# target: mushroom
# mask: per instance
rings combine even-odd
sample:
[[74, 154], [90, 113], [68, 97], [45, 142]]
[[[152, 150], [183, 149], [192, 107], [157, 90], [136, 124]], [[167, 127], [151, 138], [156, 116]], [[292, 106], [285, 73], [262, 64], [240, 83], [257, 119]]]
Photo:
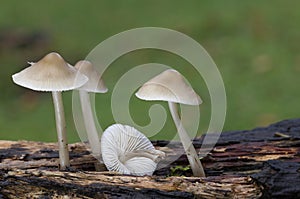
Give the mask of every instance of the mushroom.
[[108, 90], [103, 81], [98, 71], [93, 67], [92, 63], [86, 60], [80, 60], [82, 61], [78, 61], [75, 65], [75, 68], [81, 73], [85, 75], [89, 78], [89, 80], [86, 84], [79, 88], [78, 87], [83, 117], [84, 123], [86, 131], [88, 136], [88, 140], [93, 154], [96, 158], [99, 158], [101, 153], [100, 148], [100, 140], [98, 136], [98, 134], [95, 123], [91, 106], [90, 98], [89, 93], [104, 93], [108, 91]]
[[182, 143], [193, 172], [194, 176], [204, 177], [205, 175], [203, 168], [196, 151], [192, 143], [190, 138], [185, 130], [179, 117], [178, 112], [177, 103], [185, 104], [190, 105], [198, 105], [202, 103], [202, 101], [192, 88], [185, 82], [183, 76], [177, 71], [172, 69], [168, 69], [147, 82], [140, 88], [136, 94], [137, 97], [144, 100], [150, 100], [148, 101], [157, 100], [168, 101], [169, 108], [173, 119], [177, 129], [180, 139]]
[[59, 152], [60, 165], [60, 169], [64, 170], [70, 166], [69, 159], [69, 155], [66, 134], [65, 118], [62, 97], [61, 92], [78, 88], [85, 84], [88, 80], [87, 76], [78, 73], [76, 69], [67, 63], [59, 54], [55, 52], [51, 52], [44, 57], [39, 61], [35, 63], [30, 62], [30, 66], [20, 72], [13, 75], [12, 78], [15, 83], [23, 87], [31, 89], [37, 91], [48, 91], [52, 92], [52, 94], [55, 112], [56, 126], [58, 138]]
[[115, 124], [108, 127], [104, 132], [101, 139], [101, 148], [103, 161], [109, 171], [115, 171], [124, 174], [128, 174], [140, 176], [147, 175], [152, 175], [155, 170], [158, 163], [165, 156], [164, 152], [155, 149], [154, 147], [147, 137], [131, 126], [119, 124]]

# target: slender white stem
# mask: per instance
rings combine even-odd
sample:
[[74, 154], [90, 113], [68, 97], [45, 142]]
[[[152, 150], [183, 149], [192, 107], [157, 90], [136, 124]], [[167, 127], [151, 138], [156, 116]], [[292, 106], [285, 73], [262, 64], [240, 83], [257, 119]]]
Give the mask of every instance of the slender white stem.
[[63, 103], [62, 99], [61, 92], [52, 92], [53, 101], [54, 105], [55, 113], [56, 125], [58, 140], [59, 152], [60, 168], [61, 170], [65, 170], [68, 167], [70, 167], [69, 156], [67, 140], [66, 133], [66, 127], [64, 111]]
[[177, 128], [180, 139], [182, 143], [192, 170], [193, 171], [193, 175], [199, 177], [205, 177], [205, 174], [202, 165], [195, 149], [193, 145], [189, 136], [185, 130], [179, 117], [178, 112], [177, 104], [176, 104], [172, 102], [168, 102], [170, 111], [175, 124]]
[[157, 163], [162, 159], [165, 157], [165, 153], [161, 151], [157, 150], [137, 150], [130, 152], [126, 153], [121, 162], [125, 162], [130, 159], [136, 157], [145, 157], [150, 159]]
[[100, 157], [101, 151], [100, 142], [98, 134], [95, 123], [93, 114], [90, 101], [89, 93], [83, 90], [79, 90], [80, 99], [83, 116], [85, 128], [88, 136], [88, 141], [90, 145], [92, 153], [96, 158]]

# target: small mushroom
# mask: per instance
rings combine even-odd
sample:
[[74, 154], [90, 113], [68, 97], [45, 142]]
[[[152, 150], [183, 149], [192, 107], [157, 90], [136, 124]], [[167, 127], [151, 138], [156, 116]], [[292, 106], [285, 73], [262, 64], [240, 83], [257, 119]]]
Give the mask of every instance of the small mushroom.
[[60, 92], [78, 88], [85, 84], [88, 80], [87, 76], [78, 73], [76, 69], [70, 65], [57, 53], [52, 52], [43, 57], [39, 62], [35, 63], [30, 62], [30, 66], [20, 72], [13, 75], [12, 78], [15, 83], [21, 86], [37, 91], [48, 91], [52, 92], [54, 106], [59, 149], [60, 169], [64, 170], [65, 169], [70, 166], [69, 159], [69, 155], [66, 135], [66, 131], [65, 118], [62, 97]]
[[85, 84], [82, 87], [78, 88], [83, 116], [85, 126], [88, 137], [88, 139], [91, 149], [92, 152], [95, 157], [99, 158], [101, 153], [100, 148], [100, 141], [96, 127], [91, 106], [90, 97], [89, 93], [104, 93], [108, 91], [108, 90], [103, 81], [98, 71], [93, 67], [92, 63], [86, 60], [80, 60], [82, 61], [78, 61], [75, 65], [75, 68], [81, 73], [85, 75], [89, 78], [89, 81]]
[[185, 82], [183, 76], [177, 71], [172, 69], [168, 69], [147, 82], [140, 88], [136, 94], [137, 97], [144, 100], [150, 100], [148, 101], [157, 100], [168, 101], [169, 108], [173, 119], [178, 131], [179, 136], [182, 143], [185, 151], [193, 172], [194, 176], [204, 177], [205, 175], [203, 168], [195, 149], [192, 143], [190, 138], [184, 128], [179, 117], [178, 112], [177, 103], [185, 104], [190, 105], [198, 105], [202, 103], [202, 101], [192, 88]]
[[155, 149], [154, 147], [147, 137], [131, 126], [119, 124], [114, 124], [107, 128], [104, 132], [101, 139], [101, 146], [102, 156], [104, 163], [109, 171], [116, 171], [123, 174], [128, 174], [140, 176], [147, 175], [152, 175], [155, 170], [158, 163], [165, 156], [164, 152]]

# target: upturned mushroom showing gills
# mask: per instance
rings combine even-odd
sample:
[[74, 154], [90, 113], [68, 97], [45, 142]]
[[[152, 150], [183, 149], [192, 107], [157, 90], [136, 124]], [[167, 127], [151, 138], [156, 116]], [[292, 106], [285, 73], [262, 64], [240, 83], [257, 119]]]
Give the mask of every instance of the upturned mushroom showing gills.
[[74, 67], [70, 65], [57, 53], [51, 52], [44, 57], [36, 63], [30, 63], [30, 66], [20, 72], [13, 75], [12, 78], [15, 83], [23, 87], [31, 89], [37, 91], [45, 91], [52, 92], [52, 94], [55, 112], [56, 126], [58, 138], [59, 152], [60, 165], [60, 169], [63, 170], [70, 166], [69, 160], [69, 156], [66, 133], [66, 128], [64, 111], [62, 99], [61, 92], [75, 89], [80, 87], [85, 84], [89, 80], [86, 76], [79, 73]]
[[147, 82], [140, 88], [136, 94], [138, 98], [151, 101], [156, 100], [168, 101], [169, 108], [183, 146], [190, 164], [194, 176], [204, 177], [205, 175], [202, 165], [195, 149], [191, 141], [191, 139], [185, 130], [179, 117], [178, 112], [177, 103], [185, 104], [190, 105], [198, 105], [202, 103], [202, 101], [192, 88], [185, 82], [183, 77], [177, 70], [169, 69], [156, 76]]
[[118, 172], [122, 174], [128, 174], [140, 176], [148, 175], [152, 175], [155, 170], [158, 163], [165, 156], [164, 152], [155, 149], [154, 147], [147, 137], [134, 128], [130, 126], [119, 124], [114, 124], [107, 128], [104, 132], [101, 139], [101, 148], [102, 156], [104, 163], [109, 171], [114, 171]]
[[100, 149], [100, 141], [96, 127], [91, 106], [90, 97], [89, 93], [106, 93], [108, 90], [103, 81], [98, 71], [93, 67], [92, 63], [86, 60], [81, 60], [75, 64], [75, 68], [81, 73], [85, 75], [89, 78], [89, 80], [86, 84], [79, 88], [78, 87], [83, 117], [85, 127], [88, 137], [88, 141], [90, 145], [92, 153], [97, 159], [99, 158], [101, 154]]

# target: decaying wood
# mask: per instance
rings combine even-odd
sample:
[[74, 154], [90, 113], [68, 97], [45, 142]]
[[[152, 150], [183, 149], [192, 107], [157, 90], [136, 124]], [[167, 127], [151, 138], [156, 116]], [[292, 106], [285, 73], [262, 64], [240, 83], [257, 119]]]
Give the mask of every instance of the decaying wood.
[[0, 180], [1, 194], [8, 197], [19, 196], [21, 195], [27, 198], [47, 196], [56, 197], [70, 196], [73, 198], [103, 198], [116, 198], [120, 197], [125, 198], [192, 198], [196, 196], [200, 198], [221, 198], [238, 196], [244, 198], [256, 198], [261, 195], [261, 187], [249, 177], [231, 176], [214, 176], [206, 178], [180, 177], [166, 177], [166, 175], [141, 177], [125, 176], [107, 172], [95, 172], [93, 166], [96, 161], [86, 150], [83, 144], [70, 144], [72, 170], [65, 172], [58, 171], [57, 167], [58, 156], [56, 144], [50, 143], [29, 142], [25, 141], [16, 142], [8, 141], [0, 141], [0, 148], [1, 160], [0, 169], [2, 172], [2, 176]]
[[10, 171], [3, 175], [1, 181], [7, 184], [2, 186], [2, 195], [11, 196], [23, 196], [27, 198], [37, 198], [49, 196], [56, 197], [70, 196], [74, 198], [172, 198], [192, 198], [196, 196], [203, 198], [223, 198], [224, 196], [232, 198], [236, 196], [246, 198], [250, 197], [255, 198], [261, 194], [260, 190], [250, 177], [211, 177], [203, 179], [199, 178], [183, 177], [171, 177], [167, 178], [159, 177], [142, 177], [124, 176], [106, 172], [90, 172], [86, 171], [78, 172], [65, 172], [31, 169], [21, 170]]
[[[23, 141], [16, 142], [10, 141], [0, 141], [0, 198], [15, 198], [16, 196], [26, 198], [61, 198], [65, 197], [80, 198], [209, 198], [300, 198], [300, 119], [298, 120], [288, 120], [277, 123], [264, 128], [259, 128], [248, 131], [239, 131], [222, 133], [215, 148], [202, 161], [208, 177], [204, 178], [189, 177], [192, 173], [190, 169], [185, 167], [189, 163], [183, 154], [179, 159], [166, 168], [156, 171], [154, 176], [138, 177], [121, 175], [104, 171], [105, 167], [100, 163], [103, 171], [95, 172], [94, 163], [98, 161], [92, 157], [81, 142], [69, 145], [71, 164], [70, 171], [61, 172], [57, 170], [58, 158], [57, 145], [52, 143], [33, 142]], [[165, 151], [169, 158], [183, 149], [179, 143], [170, 144], [166, 141], [156, 141], [152, 143], [159, 149]], [[202, 138], [193, 141], [198, 151], [202, 145]], [[179, 166], [184, 166], [182, 170]]]

